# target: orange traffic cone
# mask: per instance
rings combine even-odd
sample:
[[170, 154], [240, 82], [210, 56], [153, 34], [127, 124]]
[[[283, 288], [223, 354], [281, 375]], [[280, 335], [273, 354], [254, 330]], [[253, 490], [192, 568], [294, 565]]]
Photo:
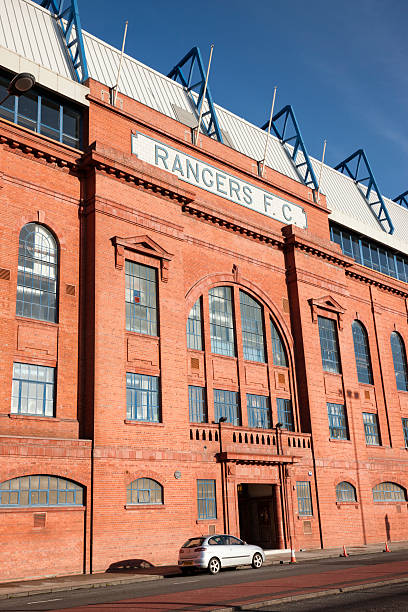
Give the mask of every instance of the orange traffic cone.
[[386, 541], [385, 544], [385, 548], [383, 552], [391, 552], [391, 550], [390, 550], [388, 545], [388, 541]]
[[292, 547], [291, 552], [291, 556], [290, 563], [295, 563], [297, 562], [296, 560], [295, 551]]
[[346, 550], [346, 548], [344, 544], [343, 545], [343, 551], [341, 555], [339, 556], [343, 557], [347, 557], [349, 556]]

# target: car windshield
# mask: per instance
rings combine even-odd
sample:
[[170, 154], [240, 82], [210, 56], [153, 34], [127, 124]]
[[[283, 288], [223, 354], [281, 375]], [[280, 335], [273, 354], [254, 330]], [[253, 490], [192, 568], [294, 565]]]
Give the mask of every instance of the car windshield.
[[205, 539], [206, 538], [199, 537], [197, 538], [192, 538], [186, 541], [182, 548], [191, 548], [202, 545]]

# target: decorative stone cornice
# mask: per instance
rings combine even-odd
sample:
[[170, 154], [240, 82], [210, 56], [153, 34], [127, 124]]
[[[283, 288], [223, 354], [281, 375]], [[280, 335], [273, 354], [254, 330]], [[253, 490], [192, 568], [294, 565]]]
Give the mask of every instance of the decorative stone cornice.
[[268, 245], [282, 247], [283, 241], [279, 235], [265, 232], [259, 227], [248, 224], [243, 224], [237, 219], [229, 216], [225, 214], [221, 214], [208, 206], [204, 205], [200, 202], [195, 201], [190, 203], [184, 204], [182, 208], [183, 212], [187, 213], [203, 221], [217, 225], [226, 230], [238, 233], [247, 237]]
[[46, 162], [50, 164], [54, 164], [61, 168], [67, 168], [71, 170], [75, 168], [81, 153], [63, 144], [31, 131], [19, 126], [10, 123], [4, 120], [0, 119], [0, 143], [7, 146], [12, 149]]
[[396, 295], [399, 295], [405, 298], [408, 298], [408, 287], [404, 290], [402, 282], [395, 279], [389, 279], [396, 283], [400, 286], [395, 286], [390, 283], [385, 282], [384, 279], [375, 277], [373, 275], [365, 273], [365, 268], [361, 269], [353, 266], [352, 268], [346, 270], [346, 275], [352, 278], [363, 282], [370, 285], [375, 286], [383, 290]]

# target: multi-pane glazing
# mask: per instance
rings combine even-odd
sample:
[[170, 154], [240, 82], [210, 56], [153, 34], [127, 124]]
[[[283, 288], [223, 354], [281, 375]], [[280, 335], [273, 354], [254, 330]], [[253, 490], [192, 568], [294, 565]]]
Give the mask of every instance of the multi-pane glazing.
[[382, 482], [376, 486], [372, 489], [373, 493], [373, 502], [394, 502], [405, 501], [406, 497], [405, 490], [397, 484], [390, 482]]
[[212, 353], [229, 356], [235, 356], [234, 326], [233, 319], [232, 294], [231, 287], [217, 287], [210, 289], [209, 294], [210, 331], [211, 339], [211, 349]]
[[35, 319], [53, 322], [57, 322], [57, 248], [55, 240], [49, 231], [42, 226], [35, 223], [29, 223], [22, 228], [20, 233], [19, 244], [16, 308], [17, 315]]
[[277, 398], [277, 404], [278, 422], [282, 424], [282, 428], [290, 431], [294, 431], [294, 420], [293, 416], [292, 403], [290, 399]]
[[352, 329], [354, 348], [356, 363], [358, 378], [359, 383], [368, 384], [373, 384], [373, 380], [372, 373], [368, 339], [366, 331], [359, 321], [354, 321], [352, 325]]
[[83, 491], [82, 487], [72, 482], [65, 479], [53, 476], [43, 475], [33, 475], [29, 476], [18, 477], [0, 484], [0, 506], [51, 506], [62, 505], [66, 506], [83, 504]]
[[34, 364], [14, 363], [13, 368], [11, 407], [11, 414], [23, 414], [35, 416], [39, 416], [54, 417], [54, 397], [55, 375], [55, 368], [40, 366]]
[[201, 299], [198, 299], [192, 308], [190, 312], [188, 317], [186, 329], [187, 335], [187, 346], [189, 349], [202, 350], [202, 322], [201, 303]]
[[380, 445], [380, 441], [378, 425], [378, 419], [376, 414], [370, 413], [363, 413], [363, 419], [365, 435], [366, 444], [371, 445]]
[[286, 352], [283, 345], [282, 340], [278, 331], [275, 325], [272, 320], [270, 320], [272, 345], [273, 363], [276, 366], [281, 366], [288, 367]]
[[125, 261], [126, 298], [126, 329], [130, 331], [153, 336], [157, 336], [157, 292], [156, 269], [129, 261]]
[[240, 290], [240, 302], [242, 337], [244, 359], [259, 362], [265, 362], [265, 354], [263, 324], [262, 308], [252, 297]]
[[198, 519], [213, 519], [217, 518], [216, 497], [215, 480], [201, 479], [197, 481], [197, 497], [198, 515]]
[[297, 489], [298, 509], [298, 514], [302, 516], [309, 516], [313, 515], [312, 505], [311, 494], [310, 482], [306, 481], [297, 481], [296, 485]]
[[405, 347], [401, 336], [396, 332], [391, 332], [391, 345], [394, 368], [396, 379], [397, 389], [401, 391], [408, 391], [408, 385], [407, 364]]
[[[62, 104], [57, 99], [42, 93], [35, 88], [22, 96], [10, 97], [0, 105], [0, 116], [10, 121], [55, 140], [66, 144], [77, 149], [81, 147], [80, 137], [81, 121], [81, 113], [66, 104]], [[6, 96], [9, 79], [0, 76], [0, 100]]]
[[336, 501], [340, 503], [345, 502], [356, 502], [356, 491], [353, 485], [348, 482], [344, 481], [339, 483], [336, 487]]
[[328, 418], [329, 422], [330, 438], [335, 439], [345, 440], [349, 438], [348, 433], [347, 419], [346, 417], [345, 406], [342, 404], [331, 403], [327, 403]]
[[408, 448], [408, 418], [402, 418], [402, 422], [403, 432], [404, 436], [405, 448]]
[[347, 230], [332, 225], [331, 230], [331, 240], [339, 244], [344, 254], [352, 258], [359, 263], [365, 266], [398, 279], [404, 282], [408, 282], [408, 258], [366, 238], [362, 238], [356, 234]]
[[163, 504], [163, 487], [157, 482], [148, 478], [140, 478], [133, 481], [127, 485], [127, 504]]
[[328, 372], [337, 373], [341, 373], [338, 342], [336, 326], [336, 322], [334, 320], [319, 316], [318, 320], [320, 341], [323, 370]]
[[217, 423], [221, 417], [225, 417], [226, 421], [234, 425], [240, 425], [240, 418], [238, 400], [238, 393], [234, 391], [229, 391], [214, 389], [214, 407], [215, 419]]
[[131, 373], [126, 373], [126, 380], [127, 414], [127, 419], [132, 420], [152, 422], [160, 422], [160, 405], [159, 382], [158, 377]]
[[205, 396], [205, 388], [196, 386], [189, 386], [189, 414], [190, 422], [194, 422], [201, 423], [207, 422], [207, 414]]
[[268, 429], [272, 427], [270, 404], [269, 397], [251, 394], [247, 394], [247, 401], [248, 423], [249, 427]]

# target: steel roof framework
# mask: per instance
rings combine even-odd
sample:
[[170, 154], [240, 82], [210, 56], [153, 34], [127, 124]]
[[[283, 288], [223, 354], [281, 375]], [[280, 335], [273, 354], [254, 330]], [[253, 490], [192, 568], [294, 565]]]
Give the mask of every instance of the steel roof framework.
[[[197, 122], [200, 114], [201, 106], [204, 102], [203, 96], [205, 87], [206, 75], [199, 48], [194, 46], [174, 67], [167, 76], [175, 81], [178, 79], [185, 88], [189, 96], [190, 101], [197, 116]], [[223, 140], [209, 86], [207, 83], [205, 98], [208, 106], [208, 110], [202, 114], [202, 119], [200, 129], [203, 133], [210, 137], [215, 136], [218, 141], [222, 143]], [[198, 69], [198, 81], [193, 78]], [[192, 90], [198, 95], [197, 99], [191, 94]]]
[[393, 201], [397, 203], [406, 208], [408, 208], [408, 190], [398, 196], [393, 199]]
[[[359, 149], [346, 159], [338, 164], [335, 169], [343, 173], [347, 173], [355, 182], [360, 192], [363, 196], [374, 214], [383, 230], [390, 234], [394, 234], [394, 227], [384, 201], [373, 174], [365, 153], [363, 149]], [[370, 200], [370, 195], [373, 190], [378, 198], [372, 202]]]
[[[272, 117], [272, 127], [275, 133], [285, 150], [289, 155], [295, 168], [305, 185], [307, 185], [318, 192], [318, 182], [311, 163], [293, 110], [292, 105], [287, 105]], [[300, 151], [303, 155], [301, 162], [296, 160]], [[263, 131], [268, 128], [269, 122], [266, 122], [262, 127]], [[292, 149], [285, 147], [287, 143], [291, 145]]]
[[79, 14], [77, 0], [36, 0], [46, 9], [54, 14], [59, 25], [65, 41], [68, 52], [72, 62], [74, 72], [78, 82], [82, 83], [88, 79], [88, 72], [85, 51]]

